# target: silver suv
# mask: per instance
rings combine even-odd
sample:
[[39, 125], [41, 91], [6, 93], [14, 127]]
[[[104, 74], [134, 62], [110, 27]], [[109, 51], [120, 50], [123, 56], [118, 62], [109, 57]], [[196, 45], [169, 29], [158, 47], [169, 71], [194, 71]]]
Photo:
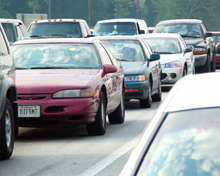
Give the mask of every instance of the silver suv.
[[0, 140], [0, 159], [8, 159], [12, 155], [14, 146], [14, 138], [18, 133], [18, 125], [17, 104], [17, 92], [15, 84], [15, 67], [12, 54], [11, 53], [9, 44], [6, 35], [2, 26], [0, 22], [0, 86]]

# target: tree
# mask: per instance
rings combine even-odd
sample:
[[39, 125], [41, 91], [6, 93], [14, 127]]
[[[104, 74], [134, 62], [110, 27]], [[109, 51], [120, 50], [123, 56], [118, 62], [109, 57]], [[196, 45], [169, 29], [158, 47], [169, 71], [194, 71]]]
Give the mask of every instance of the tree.
[[0, 18], [12, 18], [11, 13], [10, 15], [9, 11], [6, 10], [6, 7], [9, 6], [10, 6], [10, 4], [11, 0], [0, 0]]

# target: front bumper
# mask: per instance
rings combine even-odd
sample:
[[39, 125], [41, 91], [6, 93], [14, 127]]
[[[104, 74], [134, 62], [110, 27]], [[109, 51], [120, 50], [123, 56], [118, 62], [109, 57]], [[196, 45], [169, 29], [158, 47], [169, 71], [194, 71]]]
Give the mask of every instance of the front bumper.
[[[125, 100], [136, 99], [144, 99], [148, 98], [148, 91], [149, 81], [147, 80], [148, 81], [132, 82], [125, 82], [125, 88], [126, 86], [125, 95]], [[130, 90], [133, 89], [138, 89], [138, 91], [132, 92], [128, 92], [126, 91]]]
[[[98, 109], [99, 103], [99, 99], [89, 98], [73, 98], [53, 99], [51, 96], [53, 95], [44, 94], [40, 94], [42, 95], [18, 95], [18, 106], [21, 105], [40, 105], [40, 117], [19, 117], [19, 126], [27, 127], [50, 126], [62, 126], [61, 124], [69, 125], [74, 124], [76, 125], [81, 124], [85, 124], [90, 123], [95, 121], [95, 117]], [[38, 99], [35, 97], [45, 97], [42, 99]]]
[[207, 58], [207, 54], [204, 54], [200, 55], [194, 55], [195, 59], [195, 67], [200, 67], [205, 65]]
[[182, 67], [168, 68], [164, 68], [164, 65], [161, 65], [162, 69], [162, 78], [161, 83], [164, 84], [173, 84], [177, 82], [180, 78], [182, 78], [183, 73], [183, 69]]

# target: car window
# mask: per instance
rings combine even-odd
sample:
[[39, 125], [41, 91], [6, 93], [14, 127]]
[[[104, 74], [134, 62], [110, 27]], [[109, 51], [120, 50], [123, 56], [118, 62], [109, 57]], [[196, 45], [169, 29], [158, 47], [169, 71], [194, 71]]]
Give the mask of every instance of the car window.
[[181, 52], [181, 48], [179, 43], [177, 39], [171, 38], [147, 38], [145, 39], [146, 41], [150, 46], [154, 52], [161, 54], [166, 54], [179, 53]]
[[140, 41], [128, 40], [102, 40], [102, 41], [105, 45], [110, 51], [113, 55], [118, 61], [131, 61], [135, 62], [144, 61], [145, 59], [143, 51], [141, 46], [139, 42]]
[[137, 33], [136, 28], [136, 24], [133, 22], [115, 22], [111, 23], [107, 22], [109, 23], [99, 23], [95, 26], [94, 33], [94, 34], [99, 36], [114, 35], [136, 35]]
[[13, 31], [13, 25], [10, 23], [2, 23], [2, 25], [4, 29], [9, 42], [13, 43], [14, 41], [15, 43], [15, 37]]
[[31, 45], [14, 45], [11, 47], [15, 62], [15, 66], [18, 68], [22, 69], [33, 68], [31, 69], [38, 68], [46, 68], [44, 67], [53, 68], [60, 68], [83, 69], [96, 69], [100, 67], [100, 63], [96, 53], [93, 45], [89, 44], [33, 44]]
[[155, 137], [150, 147], [147, 152], [141, 165], [139, 171], [137, 175], [147, 175], [151, 176], [164, 175], [174, 176], [178, 175], [185, 176], [194, 175], [198, 176], [207, 175], [215, 175], [215, 173], [220, 173], [220, 153], [219, 155], [220, 140], [219, 136], [220, 130], [220, 117], [219, 119], [220, 108], [212, 108], [210, 109], [201, 109], [184, 111], [180, 112], [170, 113], [166, 116], [166, 118]]
[[2, 31], [0, 28], [0, 56], [5, 56], [9, 54], [6, 42], [5, 41], [5, 37], [4, 39]]
[[112, 62], [110, 58], [109, 57], [109, 56], [106, 51], [100, 43], [98, 43], [97, 46], [100, 56], [102, 59], [103, 66], [105, 64], [111, 64], [112, 66]]
[[80, 26], [78, 22], [48, 22], [46, 23], [33, 23], [30, 27], [28, 31], [31, 37], [82, 37], [81, 30]]
[[215, 45], [220, 42], [220, 34], [213, 34], [213, 36], [212, 37], [215, 44]]

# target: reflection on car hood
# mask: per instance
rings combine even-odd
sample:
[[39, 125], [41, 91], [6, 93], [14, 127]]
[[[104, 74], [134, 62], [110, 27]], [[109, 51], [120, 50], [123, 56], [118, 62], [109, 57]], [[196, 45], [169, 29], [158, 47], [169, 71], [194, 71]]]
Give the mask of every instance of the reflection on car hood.
[[140, 74], [143, 70], [144, 68], [148, 68], [143, 65], [146, 65], [146, 62], [121, 62], [122, 67], [123, 67], [125, 77], [127, 75], [132, 75], [136, 74], [134, 75]]
[[192, 38], [194, 39], [190, 38], [183, 38], [188, 45], [193, 45], [193, 46], [197, 45], [202, 42], [204, 42], [204, 40], [200, 38], [198, 39]]
[[60, 90], [68, 89], [72, 89], [85, 88], [88, 84], [99, 71], [99, 70], [94, 69], [96, 70], [76, 69], [58, 69], [54, 70], [50, 69], [52, 70], [16, 70], [16, 82], [17, 90], [18, 94], [42, 93], [53, 93]]
[[161, 65], [171, 62], [179, 60], [179, 57], [181, 57], [181, 54], [160, 54], [160, 61]]

